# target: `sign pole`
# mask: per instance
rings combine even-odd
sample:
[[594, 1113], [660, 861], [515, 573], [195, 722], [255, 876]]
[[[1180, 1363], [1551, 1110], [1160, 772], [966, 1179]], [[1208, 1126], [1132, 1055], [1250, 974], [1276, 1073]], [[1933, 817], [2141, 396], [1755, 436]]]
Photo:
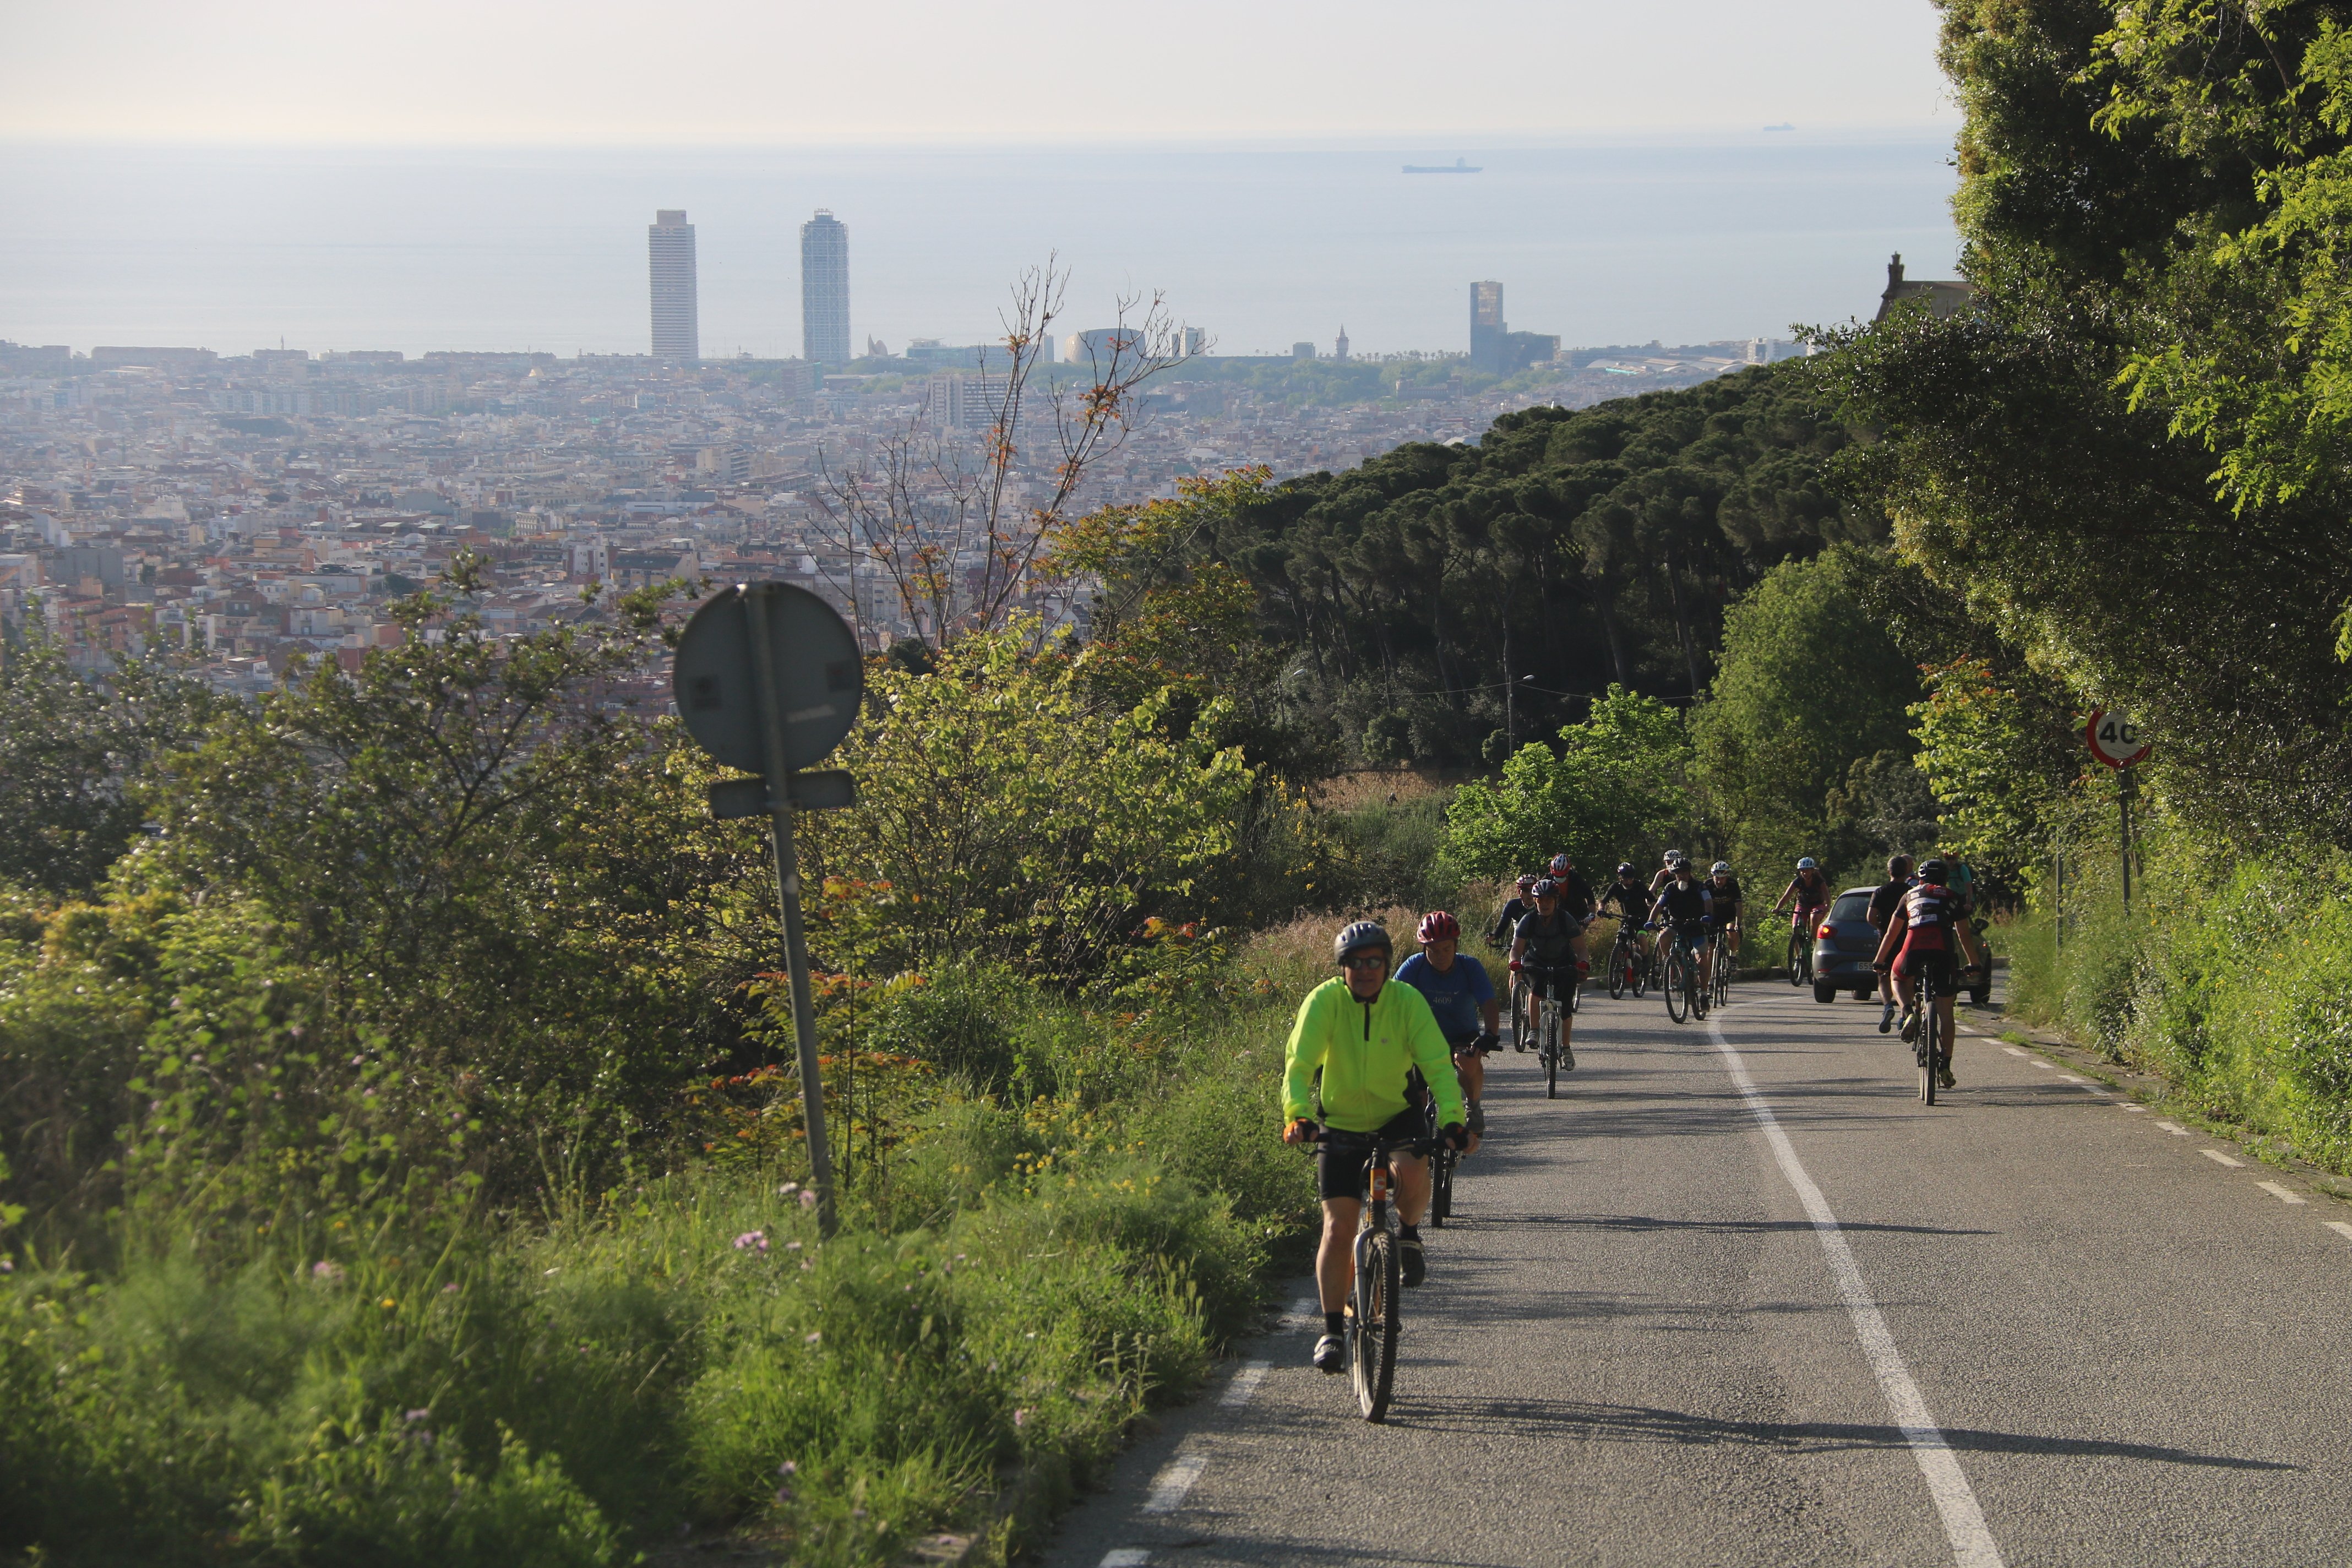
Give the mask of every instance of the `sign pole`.
[[2136, 770], [2130, 766], [2119, 770], [2119, 795], [2122, 865], [2122, 903], [2124, 914], [2128, 917], [2130, 911], [2132, 871], [2132, 802], [2136, 795]]
[[765, 770], [775, 872], [781, 905], [808, 1147], [821, 1234], [830, 1237], [836, 1226], [833, 1174], [824, 1114], [821, 1069], [799, 892], [785, 740], [783, 700], [778, 688], [764, 584], [749, 584], [740, 590], [748, 617], [767, 764]]

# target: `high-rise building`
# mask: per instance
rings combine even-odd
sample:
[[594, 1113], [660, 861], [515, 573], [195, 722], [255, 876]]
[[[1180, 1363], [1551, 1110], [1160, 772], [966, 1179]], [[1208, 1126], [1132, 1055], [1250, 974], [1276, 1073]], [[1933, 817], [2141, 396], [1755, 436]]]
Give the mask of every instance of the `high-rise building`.
[[846, 228], [826, 209], [819, 209], [801, 228], [801, 258], [803, 317], [803, 358], [814, 364], [845, 364], [852, 359], [849, 296], [848, 239]]
[[1334, 358], [1336, 361], [1344, 362], [1349, 358], [1349, 341], [1343, 323], [1336, 339]]
[[651, 352], [657, 360], [689, 363], [698, 358], [698, 321], [695, 230], [683, 209], [660, 209], [648, 230], [651, 303]]
[[1504, 316], [1503, 284], [1496, 280], [1474, 281], [1470, 287], [1470, 359], [1473, 368], [1490, 370], [1498, 365], [1502, 357], [1503, 341], [1507, 330]]

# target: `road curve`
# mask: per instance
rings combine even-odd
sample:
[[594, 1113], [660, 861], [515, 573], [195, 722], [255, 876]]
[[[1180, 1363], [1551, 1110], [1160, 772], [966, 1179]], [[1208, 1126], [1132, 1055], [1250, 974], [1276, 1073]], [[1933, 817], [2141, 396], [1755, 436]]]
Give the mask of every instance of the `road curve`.
[[1431, 1282], [1408, 1295], [1396, 1402], [1384, 1427], [1359, 1419], [1347, 1384], [1306, 1364], [1319, 1317], [1297, 1311], [1240, 1356], [1216, 1386], [1129, 1452], [1107, 1488], [1073, 1514], [1045, 1556], [1056, 1568], [1365, 1563], [1536, 1564], [2292, 1564], [2352, 1562], [2352, 1365], [2344, 1328], [2352, 1300], [2352, 1210], [1995, 1038], [1963, 1037], [1957, 1089], [1932, 1109], [1916, 1102], [1908, 1050], [1875, 1031], [1876, 1008], [1750, 983], [1707, 1025], [1672, 1025], [1658, 1001], [1591, 1002], [1578, 1022], [1579, 1068], [1551, 1102], [1529, 1055], [1490, 1058], [1488, 1146], [1465, 1166], [1455, 1222], [1430, 1237]]

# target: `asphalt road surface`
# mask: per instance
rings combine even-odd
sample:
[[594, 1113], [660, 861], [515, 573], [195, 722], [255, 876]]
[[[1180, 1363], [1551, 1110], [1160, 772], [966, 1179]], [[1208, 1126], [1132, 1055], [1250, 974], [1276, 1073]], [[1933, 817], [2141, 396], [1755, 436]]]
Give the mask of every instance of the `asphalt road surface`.
[[1365, 1563], [1519, 1564], [2345, 1564], [2352, 1552], [2352, 1209], [1997, 1038], [1964, 1035], [1955, 1064], [1960, 1088], [1923, 1107], [1907, 1047], [1876, 1032], [1877, 1007], [1750, 982], [1705, 1025], [1672, 1025], [1658, 1000], [1590, 1000], [1577, 1024], [1579, 1068], [1549, 1102], [1532, 1054], [1490, 1058], [1488, 1143], [1463, 1167], [1455, 1221], [1428, 1237], [1431, 1280], [1407, 1295], [1395, 1399], [1385, 1426], [1360, 1420], [1348, 1383], [1307, 1365], [1320, 1321], [1302, 1277], [1292, 1312], [1123, 1460], [1110, 1485], [1073, 1514], [1045, 1556], [1062, 1568]]

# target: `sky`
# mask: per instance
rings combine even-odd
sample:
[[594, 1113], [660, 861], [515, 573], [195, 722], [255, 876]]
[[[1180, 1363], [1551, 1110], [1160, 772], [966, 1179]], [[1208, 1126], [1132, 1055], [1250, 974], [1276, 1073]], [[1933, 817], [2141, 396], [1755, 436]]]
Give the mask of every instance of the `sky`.
[[889, 143], [1333, 141], [1421, 135], [1541, 137], [1744, 129], [1927, 129], [1957, 122], [1933, 56], [1937, 16], [1930, 0], [1210, 0], [1147, 6], [1082, 0], [0, 0], [0, 57], [10, 61], [0, 140], [304, 145]]

